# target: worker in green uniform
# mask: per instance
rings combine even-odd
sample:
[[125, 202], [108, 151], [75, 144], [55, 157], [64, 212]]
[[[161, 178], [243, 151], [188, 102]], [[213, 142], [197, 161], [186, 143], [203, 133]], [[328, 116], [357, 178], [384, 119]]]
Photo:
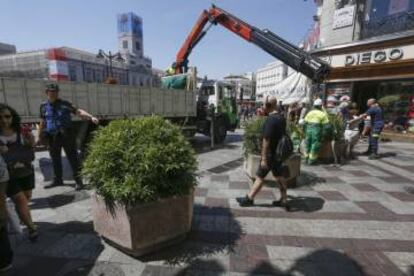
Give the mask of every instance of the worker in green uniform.
[[317, 164], [318, 154], [321, 147], [323, 135], [324, 130], [329, 126], [329, 120], [328, 116], [326, 112], [322, 110], [322, 105], [323, 103], [321, 99], [316, 99], [313, 104], [314, 109], [312, 110], [306, 115], [304, 120], [305, 124], [305, 131], [306, 153], [305, 155], [307, 164], [312, 165]]

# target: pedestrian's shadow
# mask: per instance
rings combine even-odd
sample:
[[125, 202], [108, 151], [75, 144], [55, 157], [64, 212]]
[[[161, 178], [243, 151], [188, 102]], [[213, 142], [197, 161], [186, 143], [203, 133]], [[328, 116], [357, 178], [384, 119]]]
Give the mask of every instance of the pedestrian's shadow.
[[233, 216], [228, 208], [203, 206], [205, 205], [195, 204], [192, 229], [187, 238], [183, 243], [163, 249], [159, 251], [139, 258], [139, 260], [146, 263], [149, 262], [160, 261], [169, 266], [178, 266], [187, 265], [196, 267], [200, 259], [204, 260], [215, 256], [218, 254], [229, 254], [234, 251], [237, 242], [244, 233], [240, 224]]
[[346, 276], [351, 275], [356, 276], [365, 274], [362, 268], [355, 260], [344, 254], [330, 249], [321, 249], [312, 252], [296, 260], [295, 263], [285, 270], [277, 267], [267, 261], [264, 261], [260, 263], [247, 274], [250, 275], [277, 275], [284, 276], [301, 275], [308, 276], [312, 275], [329, 276], [333, 275], [338, 276]]
[[[51, 158], [40, 158], [39, 163], [40, 171], [43, 176], [45, 182], [52, 181], [54, 177], [54, 174], [52, 162]], [[62, 157], [62, 164], [63, 180], [69, 181], [73, 181], [73, 176], [72, 169], [68, 160], [66, 157]]]
[[317, 197], [309, 197], [297, 196], [299, 197], [288, 196], [288, 202], [289, 212], [307, 212], [307, 213], [319, 211], [319, 210], [323, 209], [324, 203], [325, 203], [324, 199]]
[[[308, 197], [300, 196], [298, 197], [288, 196], [288, 198], [286, 210], [289, 212], [304, 212], [309, 213], [318, 211], [322, 209], [323, 209], [324, 203], [325, 203], [324, 199], [317, 197]], [[259, 207], [263, 207], [274, 208], [279, 207], [272, 204], [256, 204], [253, 206]]]
[[43, 198], [35, 198], [31, 200], [30, 209], [34, 210], [36, 209], [53, 208], [57, 208], [73, 203], [89, 199], [90, 197], [89, 193], [85, 191], [71, 191], [61, 194], [57, 194], [53, 195]]

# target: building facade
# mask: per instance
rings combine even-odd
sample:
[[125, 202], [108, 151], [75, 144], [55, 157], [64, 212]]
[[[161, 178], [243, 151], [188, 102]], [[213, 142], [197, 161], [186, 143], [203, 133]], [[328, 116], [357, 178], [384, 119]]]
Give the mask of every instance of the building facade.
[[387, 126], [391, 128], [397, 124], [402, 125], [404, 129], [414, 131], [414, 0], [372, 0], [360, 1], [350, 0], [336, 1], [318, 0], [319, 7], [322, 11], [319, 19], [321, 23], [320, 36], [320, 48], [314, 49], [312, 53], [324, 59], [332, 68], [327, 80], [327, 94], [337, 96], [348, 94], [360, 107], [361, 112], [366, 109], [366, 101], [370, 98], [376, 98], [382, 105]]
[[264, 67], [256, 71], [256, 100], [263, 101], [263, 97], [268, 94], [272, 92], [276, 84], [285, 79], [288, 75], [289, 67], [280, 61], [276, 61], [268, 64]]
[[252, 73], [246, 73], [248, 74], [240, 75], [229, 75], [223, 78], [224, 81], [235, 85], [236, 89], [236, 93], [237, 99], [242, 101], [245, 100], [254, 100], [256, 95], [255, 90], [256, 92], [255, 75]]
[[63, 47], [24, 52], [2, 55], [0, 57], [0, 76], [7, 77], [21, 77], [43, 79], [49, 79], [59, 81], [90, 82], [102, 83], [110, 77], [116, 80], [118, 84], [136, 86], [153, 86], [155, 81], [153, 76], [151, 59], [144, 56], [143, 45], [142, 19], [132, 13], [118, 15], [118, 28], [119, 52], [123, 58], [123, 62], [115, 59], [110, 62], [107, 58], [99, 58], [97, 54], [69, 47]]
[[0, 43], [0, 55], [12, 54], [16, 53], [16, 47], [13, 45], [4, 43]]

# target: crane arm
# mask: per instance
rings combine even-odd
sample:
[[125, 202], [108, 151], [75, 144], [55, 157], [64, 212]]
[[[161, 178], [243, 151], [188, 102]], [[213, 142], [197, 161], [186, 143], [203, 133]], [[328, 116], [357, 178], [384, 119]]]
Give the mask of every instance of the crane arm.
[[261, 30], [247, 23], [233, 15], [213, 5], [208, 11], [204, 10], [177, 55], [175, 65], [176, 75], [186, 71], [189, 56], [193, 49], [204, 36], [208, 30], [204, 28], [208, 22], [215, 25], [219, 24], [247, 41], [256, 45], [274, 57], [282, 61], [290, 67], [317, 82], [321, 82], [326, 77], [330, 70], [329, 65], [289, 42], [285, 40], [268, 30]]

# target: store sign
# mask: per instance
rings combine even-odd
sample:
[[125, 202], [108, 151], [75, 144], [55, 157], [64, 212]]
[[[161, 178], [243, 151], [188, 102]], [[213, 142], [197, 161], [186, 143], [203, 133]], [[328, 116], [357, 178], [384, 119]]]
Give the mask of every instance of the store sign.
[[391, 48], [393, 49], [374, 51], [366, 52], [348, 55], [345, 56], [345, 66], [350, 66], [368, 64], [382, 63], [390, 61], [394, 61], [398, 60], [403, 59], [404, 55], [403, 49], [399, 48]]
[[337, 29], [349, 26], [352, 26], [354, 22], [355, 9], [355, 5], [351, 6], [350, 6], [335, 10], [333, 24], [333, 29]]

